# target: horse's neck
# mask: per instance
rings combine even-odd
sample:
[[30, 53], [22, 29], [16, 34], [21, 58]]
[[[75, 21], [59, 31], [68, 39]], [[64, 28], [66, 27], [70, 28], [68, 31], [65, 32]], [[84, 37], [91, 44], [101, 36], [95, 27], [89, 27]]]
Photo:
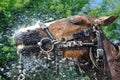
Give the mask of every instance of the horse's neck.
[[[119, 54], [120, 56], [120, 51], [108, 40], [105, 38], [104, 37], [103, 44], [105, 52], [108, 65], [108, 66], [105, 68], [110, 71], [106, 73], [108, 74], [109, 77], [110, 75], [112, 76], [108, 78], [111, 80], [119, 80], [120, 76], [120, 70], [119, 72], [120, 68], [119, 66], [120, 64], [120, 63], [118, 59], [120, 59], [116, 57], [118, 57]], [[119, 47], [120, 49], [120, 46]], [[109, 68], [110, 69], [108, 69], [108, 68]], [[111, 79], [110, 78], [113, 78]]]
[[106, 55], [108, 59], [107, 58], [108, 62], [110, 60], [114, 60], [118, 54], [119, 53], [115, 46], [115, 45], [112, 44], [108, 39], [104, 38], [103, 43], [104, 48]]

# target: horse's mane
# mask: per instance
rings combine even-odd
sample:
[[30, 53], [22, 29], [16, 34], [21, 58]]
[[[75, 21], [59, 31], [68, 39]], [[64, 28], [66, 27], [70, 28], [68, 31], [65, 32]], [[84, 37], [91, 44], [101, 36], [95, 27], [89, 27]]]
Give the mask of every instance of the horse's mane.
[[117, 45], [113, 44], [117, 51], [119, 52], [120, 50], [120, 45]]

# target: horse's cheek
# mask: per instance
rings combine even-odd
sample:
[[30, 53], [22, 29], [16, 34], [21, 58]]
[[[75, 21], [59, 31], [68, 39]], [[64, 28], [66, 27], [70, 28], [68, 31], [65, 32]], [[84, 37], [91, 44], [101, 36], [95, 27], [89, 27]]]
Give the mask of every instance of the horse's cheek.
[[85, 50], [67, 50], [65, 51], [64, 52], [64, 56], [67, 58], [80, 58], [85, 54], [88, 52]]

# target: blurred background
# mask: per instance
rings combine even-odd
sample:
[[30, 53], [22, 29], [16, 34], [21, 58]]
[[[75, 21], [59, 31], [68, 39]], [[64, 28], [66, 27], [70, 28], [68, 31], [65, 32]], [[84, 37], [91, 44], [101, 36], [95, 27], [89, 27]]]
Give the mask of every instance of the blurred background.
[[[8, 66], [18, 60], [18, 56], [16, 53], [16, 48], [13, 42], [13, 35], [16, 30], [22, 27], [35, 24], [35, 22], [39, 20], [43, 22], [48, 22], [53, 21], [59, 19], [65, 18], [73, 15], [82, 14], [86, 14], [90, 16], [94, 16], [98, 17], [101, 16], [118, 15], [120, 16], [120, 0], [0, 0], [0, 70], [0, 80], [12, 80], [11, 78], [5, 75], [4, 76], [3, 68], [5, 72], [7, 70], [6, 66]], [[115, 40], [120, 40], [120, 17], [108, 27], [103, 27], [103, 30], [108, 39], [113, 42]], [[67, 76], [66, 79], [62, 79], [61, 77], [61, 80], [89, 80], [89, 78], [88, 77], [80, 78], [76, 78], [76, 74], [75, 72], [71, 70], [71, 71], [68, 75], [66, 72]], [[41, 78], [31, 79], [31, 80], [54, 80], [50, 70], [45, 72], [41, 72], [43, 73], [40, 75], [44, 75], [42, 79]], [[63, 71], [68, 70], [65, 68], [60, 70]], [[30, 79], [26, 79], [26, 80], [30, 80]], [[48, 77], [49, 74], [49, 79]], [[74, 76], [71, 76], [72, 75]]]

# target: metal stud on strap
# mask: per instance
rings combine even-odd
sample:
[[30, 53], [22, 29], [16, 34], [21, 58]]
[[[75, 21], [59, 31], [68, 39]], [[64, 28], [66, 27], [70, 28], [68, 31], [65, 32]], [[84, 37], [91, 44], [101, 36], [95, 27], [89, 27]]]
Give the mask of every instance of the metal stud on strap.
[[25, 75], [23, 74], [21, 74], [18, 76], [18, 80], [25, 80]]
[[89, 36], [89, 32], [88, 29], [84, 29], [84, 34], [85, 36]]
[[102, 57], [104, 53], [103, 49], [97, 49], [97, 57], [98, 59], [101, 55]]

